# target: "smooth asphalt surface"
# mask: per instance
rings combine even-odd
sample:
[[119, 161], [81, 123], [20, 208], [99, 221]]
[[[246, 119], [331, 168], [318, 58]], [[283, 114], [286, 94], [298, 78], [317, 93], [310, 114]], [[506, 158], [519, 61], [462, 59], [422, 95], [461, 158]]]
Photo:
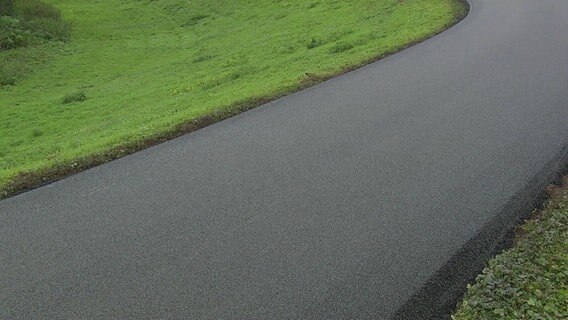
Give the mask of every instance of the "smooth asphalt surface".
[[471, 12], [464, 21], [432, 39], [376, 63], [185, 136], [35, 190], [0, 201], [0, 319], [389, 319], [440, 269], [506, 207], [516, 195], [561, 158], [568, 141], [568, 0], [471, 0]]

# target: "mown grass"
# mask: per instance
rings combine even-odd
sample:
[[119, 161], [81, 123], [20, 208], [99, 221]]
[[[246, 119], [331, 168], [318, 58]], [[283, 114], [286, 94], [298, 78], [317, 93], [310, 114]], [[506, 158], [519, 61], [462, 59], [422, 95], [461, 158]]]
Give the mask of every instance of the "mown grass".
[[[205, 119], [207, 123], [301, 88], [388, 54], [437, 33], [458, 20], [467, 10], [461, 2], [454, 0], [415, 0], [291, 1], [129, 0], [123, 1], [47, 0], [63, 13], [63, 19], [73, 24], [69, 43], [56, 42], [0, 52], [0, 62], [3, 66], [12, 65], [13, 79], [0, 88], [0, 189], [6, 195], [37, 182], [40, 176], [52, 178], [65, 173], [66, 168], [87, 167], [148, 145], [152, 141], [170, 137]], [[85, 99], [66, 103], [67, 98], [80, 92]]]
[[568, 191], [567, 187], [568, 179], [565, 179], [565, 187], [551, 189], [552, 197], [545, 209], [537, 213], [534, 218], [519, 229], [516, 243], [513, 248], [499, 255], [490, 261], [486, 269], [477, 278], [475, 284], [469, 286], [465, 297], [452, 319], [457, 320], [469, 320], [488, 319], [503, 320], [507, 319], [521, 320], [568, 319]]

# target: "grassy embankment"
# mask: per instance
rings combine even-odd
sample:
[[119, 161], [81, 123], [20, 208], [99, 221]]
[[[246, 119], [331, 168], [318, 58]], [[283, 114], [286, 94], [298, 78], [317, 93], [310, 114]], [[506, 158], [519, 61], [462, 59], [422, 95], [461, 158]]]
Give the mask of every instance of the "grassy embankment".
[[552, 197], [543, 210], [536, 212], [533, 219], [520, 228], [513, 248], [504, 252], [491, 260], [482, 274], [477, 277], [476, 283], [469, 287], [465, 297], [452, 319], [457, 320], [543, 320], [548, 319], [553, 320], [568, 319], [568, 178], [564, 178], [564, 187], [550, 189]]
[[[0, 51], [0, 197], [126, 154], [183, 132], [187, 132], [327, 78], [389, 54], [441, 31], [464, 15], [466, 8], [457, 0], [274, 1], [270, 0], [247, 1], [117, 0], [95, 1], [79, 0], [45, 0], [62, 12], [63, 19], [71, 24], [70, 36], [65, 28], [60, 36], [35, 35], [34, 41]], [[16, 19], [27, 21], [25, 15], [10, 13]], [[21, 4], [33, 0], [14, 0]]]

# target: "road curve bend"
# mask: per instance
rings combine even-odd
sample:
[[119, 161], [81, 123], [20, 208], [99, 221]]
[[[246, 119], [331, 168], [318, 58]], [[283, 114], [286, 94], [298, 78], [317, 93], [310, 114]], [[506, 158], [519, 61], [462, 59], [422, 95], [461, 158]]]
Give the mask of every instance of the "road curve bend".
[[568, 138], [568, 0], [471, 0], [471, 13], [458, 25], [431, 39], [378, 62], [196, 132], [21, 195], [0, 201], [0, 319], [346, 319], [433, 318], [433, 310], [453, 296], [452, 285], [472, 275], [469, 266], [477, 266], [517, 218], [515, 209], [526, 207], [538, 198], [540, 189], [566, 161]]

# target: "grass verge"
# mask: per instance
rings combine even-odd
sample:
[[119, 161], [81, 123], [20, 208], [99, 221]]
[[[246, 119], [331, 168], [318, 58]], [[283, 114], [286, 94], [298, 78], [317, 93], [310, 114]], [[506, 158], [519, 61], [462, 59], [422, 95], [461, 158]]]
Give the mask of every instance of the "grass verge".
[[444, 30], [464, 17], [467, 10], [462, 2], [455, 0], [403, 0], [305, 1], [206, 1], [157, 0], [127, 1], [110, 0], [106, 2], [49, 0], [72, 25], [71, 41], [65, 44], [40, 45], [0, 52], [0, 61], [9, 57], [14, 61], [22, 57], [38, 62], [25, 75], [0, 88], [0, 196], [5, 197], [197, 129], [300, 89], [305, 88], [398, 51]]
[[542, 210], [535, 212], [534, 218], [518, 229], [513, 248], [502, 253], [489, 261], [488, 265], [478, 277], [473, 285], [468, 286], [468, 290], [452, 319], [456, 320], [501, 319], [529, 320], [548, 319], [552, 320], [568, 319], [568, 178], [564, 178], [563, 187], [549, 187], [551, 198]]

